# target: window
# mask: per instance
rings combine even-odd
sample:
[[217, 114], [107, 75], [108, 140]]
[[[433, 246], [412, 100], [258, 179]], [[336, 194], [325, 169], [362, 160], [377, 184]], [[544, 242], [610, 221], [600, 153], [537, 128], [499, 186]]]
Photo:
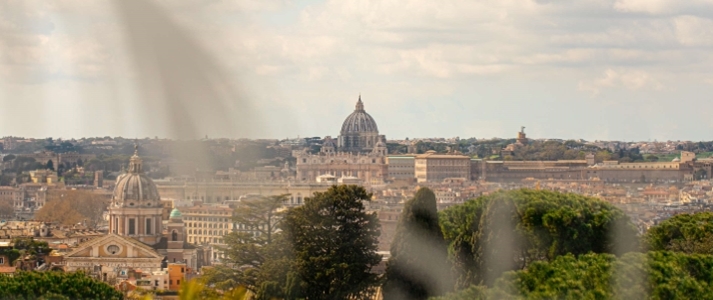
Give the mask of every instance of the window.
[[136, 234], [135, 229], [136, 229], [135, 219], [131, 218], [130, 220], [129, 218], [129, 225], [128, 234], [130, 235], [134, 235]]
[[107, 247], [107, 250], [110, 254], [114, 255], [119, 253], [120, 249], [117, 245], [111, 245]]
[[0, 257], [0, 264], [4, 264], [4, 258], [2, 257]]
[[118, 227], [119, 227], [118, 224], [119, 224], [118, 220], [119, 222], [118, 218], [115, 218], [114, 221], [114, 225], [113, 232], [116, 233], [117, 233]]
[[181, 271], [181, 273], [184, 273], [184, 269], [182, 266]]
[[177, 285], [180, 285], [180, 280], [177, 280]]
[[147, 218], [149, 219], [146, 219], [146, 230], [145, 230], [147, 235], [152, 234], [152, 226], [151, 228], [152, 223], [152, 219], [151, 218]]
[[172, 233], [172, 241], [178, 241], [178, 235], [176, 231], [174, 230]]

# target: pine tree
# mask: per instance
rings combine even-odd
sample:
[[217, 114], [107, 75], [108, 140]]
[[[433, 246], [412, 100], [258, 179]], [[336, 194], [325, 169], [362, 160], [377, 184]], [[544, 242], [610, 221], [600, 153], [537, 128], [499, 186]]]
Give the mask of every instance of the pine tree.
[[[235, 209], [233, 221], [241, 226], [241, 230], [227, 234], [224, 238], [226, 246], [220, 248], [225, 256], [221, 264], [205, 271], [202, 276], [206, 283], [220, 289], [229, 290], [239, 286], [243, 286], [252, 292], [259, 294], [262, 287], [267, 281], [271, 284], [284, 281], [290, 265], [289, 256], [290, 248], [281, 236], [278, 229], [283, 218], [280, 208], [287, 199], [287, 195], [279, 195], [249, 200], [243, 200]], [[279, 293], [271, 292], [271, 296], [280, 296]]]
[[383, 293], [385, 300], [402, 299], [423, 299], [444, 294], [453, 286], [451, 273], [447, 260], [447, 248], [439, 224], [435, 194], [429, 188], [421, 188], [412, 199], [405, 204], [391, 248], [391, 255], [387, 267]]
[[[367, 201], [372, 197], [363, 187], [342, 185], [331, 187], [328, 191], [315, 193], [313, 197], [305, 199], [305, 204], [288, 212], [285, 219], [285, 232], [294, 247], [296, 274], [298, 278], [291, 277], [290, 290], [301, 294], [305, 299], [368, 299], [377, 282], [377, 276], [370, 270], [382, 260], [376, 252], [378, 247], [379, 223], [375, 213], [366, 213], [362, 201]], [[295, 286], [300, 291], [295, 291]]]

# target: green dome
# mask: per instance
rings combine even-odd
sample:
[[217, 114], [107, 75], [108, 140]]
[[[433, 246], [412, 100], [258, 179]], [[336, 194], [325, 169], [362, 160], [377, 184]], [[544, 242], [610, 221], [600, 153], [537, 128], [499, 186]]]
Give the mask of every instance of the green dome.
[[176, 218], [182, 218], [182, 215], [180, 211], [176, 208], [175, 208], [171, 211], [170, 216], [171, 219]]

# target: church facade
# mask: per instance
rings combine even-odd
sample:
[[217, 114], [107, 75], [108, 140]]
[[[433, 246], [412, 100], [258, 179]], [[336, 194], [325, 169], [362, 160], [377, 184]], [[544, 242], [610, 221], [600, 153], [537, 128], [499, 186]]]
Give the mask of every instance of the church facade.
[[325, 137], [319, 153], [312, 153], [307, 149], [296, 151], [292, 154], [296, 158], [297, 180], [312, 182], [324, 175], [330, 175], [340, 179], [358, 180], [364, 183], [378, 184], [383, 183], [388, 174], [386, 137], [379, 134], [378, 127], [374, 119], [364, 110], [364, 104], [359, 96], [354, 112], [347, 117], [342, 125], [340, 134], [336, 140], [329, 136]]

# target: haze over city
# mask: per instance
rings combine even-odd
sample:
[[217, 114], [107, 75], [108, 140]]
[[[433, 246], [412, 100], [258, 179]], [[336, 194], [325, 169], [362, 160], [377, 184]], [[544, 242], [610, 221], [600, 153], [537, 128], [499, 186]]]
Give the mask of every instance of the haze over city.
[[181, 0], [0, 0], [0, 299], [238, 299], [364, 300], [555, 299], [710, 299], [713, 267], [713, 123], [710, 110], [713, 87], [713, 0]]
[[[522, 125], [527, 126], [529, 137], [596, 140], [709, 140], [713, 125], [708, 108], [713, 87], [713, 20], [712, 1], [634, 0], [540, 1], [217, 1], [158, 1], [154, 8], [141, 10], [108, 1], [68, 1], [13, 0], [0, 2], [0, 130], [5, 135], [36, 137], [122, 136], [127, 137], [231, 137], [272, 138], [336, 135], [335, 130], [361, 93], [366, 109], [379, 120], [380, 130], [391, 138], [442, 136], [468, 138], [510, 137]], [[189, 119], [194, 130], [184, 130], [177, 125]], [[155, 39], [166, 32], [177, 33], [166, 39]]]

